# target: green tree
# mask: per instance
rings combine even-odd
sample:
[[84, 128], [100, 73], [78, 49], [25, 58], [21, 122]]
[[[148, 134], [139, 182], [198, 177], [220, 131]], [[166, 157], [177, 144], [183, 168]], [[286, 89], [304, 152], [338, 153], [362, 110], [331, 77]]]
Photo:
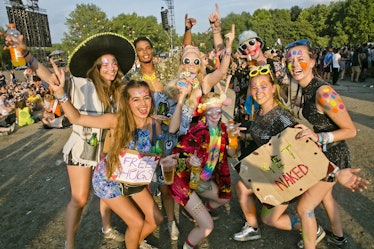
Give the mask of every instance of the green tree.
[[94, 34], [101, 32], [111, 31], [111, 27], [110, 23], [105, 14], [100, 8], [93, 4], [77, 4], [75, 10], [71, 12], [66, 20], [66, 24], [68, 28], [68, 33], [65, 32], [62, 41], [64, 49], [69, 55], [75, 47], [81, 42], [85, 39]]
[[348, 41], [350, 45], [357, 45], [366, 42], [374, 40], [374, 2], [371, 0], [348, 0], [344, 2], [344, 7], [343, 11], [345, 18], [342, 24], [345, 32], [348, 36]]
[[293, 22], [297, 20], [302, 10], [299, 6], [294, 6], [290, 8], [291, 21]]

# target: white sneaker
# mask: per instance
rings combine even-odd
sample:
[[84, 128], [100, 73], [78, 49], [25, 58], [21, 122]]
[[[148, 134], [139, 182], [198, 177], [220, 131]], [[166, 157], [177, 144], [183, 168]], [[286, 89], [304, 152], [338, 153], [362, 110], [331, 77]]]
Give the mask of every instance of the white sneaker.
[[[323, 228], [319, 225], [318, 226], [317, 232], [316, 245], [324, 238], [326, 234]], [[303, 247], [304, 249], [304, 244], [303, 240], [300, 240], [297, 244], [298, 248], [302, 249]]]
[[249, 226], [247, 222], [245, 222], [245, 224], [240, 232], [234, 234], [233, 238], [237, 241], [243, 241], [256, 240], [261, 238], [261, 236], [260, 229], [258, 228], [256, 229], [250, 226]]
[[121, 242], [125, 241], [125, 237], [124, 234], [122, 234], [115, 229], [111, 227], [109, 231], [105, 233], [102, 227], [102, 231], [104, 239], [111, 239], [117, 242]]
[[179, 236], [179, 230], [177, 226], [175, 221], [174, 220], [169, 222], [168, 222], [167, 226], [169, 233], [171, 241], [172, 240], [178, 240]]
[[146, 240], [144, 240], [140, 243], [139, 248], [140, 249], [158, 249], [158, 248], [153, 246], [149, 244], [148, 244]]

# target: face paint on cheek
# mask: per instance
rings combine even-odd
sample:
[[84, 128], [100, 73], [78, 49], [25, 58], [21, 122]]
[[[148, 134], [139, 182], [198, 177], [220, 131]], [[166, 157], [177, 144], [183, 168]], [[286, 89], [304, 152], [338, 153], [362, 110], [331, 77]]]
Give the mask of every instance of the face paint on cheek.
[[300, 65], [303, 70], [303, 71], [307, 71], [306, 70], [308, 67], [308, 63], [303, 61], [298, 63], [300, 64]]
[[288, 63], [287, 67], [290, 73], [292, 73], [292, 68], [293, 64], [292, 63]]

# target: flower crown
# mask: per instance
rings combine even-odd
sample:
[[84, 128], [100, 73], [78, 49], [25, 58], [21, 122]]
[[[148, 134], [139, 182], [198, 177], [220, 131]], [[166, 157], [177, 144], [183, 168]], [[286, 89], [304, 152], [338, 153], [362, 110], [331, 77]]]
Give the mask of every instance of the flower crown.
[[226, 101], [227, 97], [225, 93], [221, 93], [219, 98], [217, 97], [210, 98], [210, 99], [203, 103], [200, 103], [197, 107], [197, 113], [202, 114], [206, 111], [207, 107], [208, 106], [216, 103], [221, 104], [225, 104], [225, 99]]

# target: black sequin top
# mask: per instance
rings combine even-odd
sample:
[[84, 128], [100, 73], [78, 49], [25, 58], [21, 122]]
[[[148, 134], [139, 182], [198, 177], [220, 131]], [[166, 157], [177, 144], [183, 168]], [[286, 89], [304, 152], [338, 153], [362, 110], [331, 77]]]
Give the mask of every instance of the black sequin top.
[[261, 108], [256, 109], [256, 120], [253, 126], [251, 127], [250, 132], [252, 138], [258, 146], [265, 144], [271, 139], [271, 137], [276, 135], [284, 130], [285, 128], [294, 126], [297, 123], [295, 119], [289, 111], [279, 106], [276, 106], [271, 110], [263, 116], [259, 115]]

